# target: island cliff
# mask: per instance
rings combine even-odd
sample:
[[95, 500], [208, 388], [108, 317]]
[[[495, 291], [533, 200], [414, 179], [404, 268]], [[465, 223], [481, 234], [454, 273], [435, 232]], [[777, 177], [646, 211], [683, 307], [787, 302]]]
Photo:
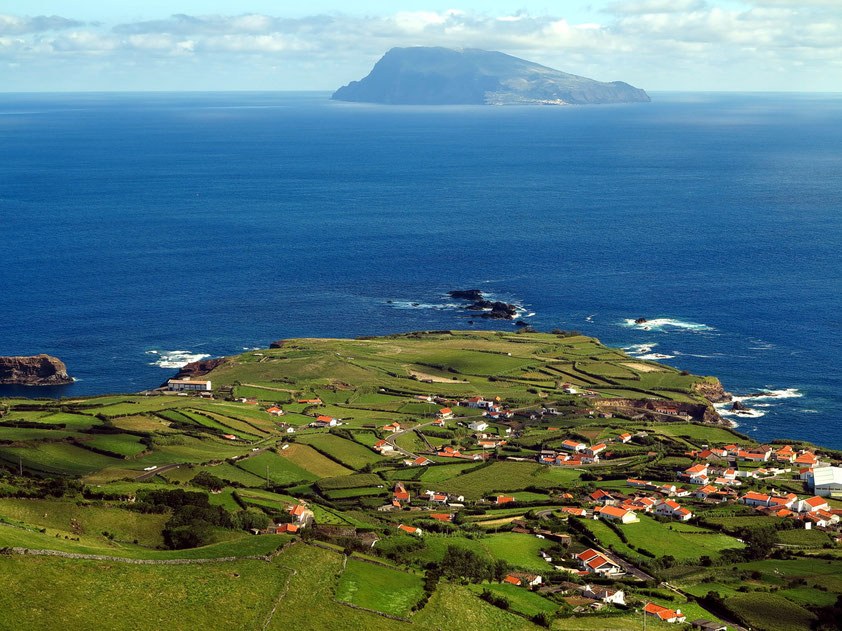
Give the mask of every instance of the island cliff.
[[57, 358], [44, 354], [34, 356], [22, 356], [0, 357], [0, 384], [7, 385], [51, 386], [71, 384], [74, 380], [68, 375], [65, 364]]
[[376, 64], [368, 76], [338, 89], [332, 96], [333, 100], [390, 104], [431, 105], [477, 104], [549, 104], [554, 105], [650, 102], [647, 92], [620, 81], [601, 82], [557, 70], [499, 52], [474, 49], [455, 50], [438, 47], [391, 48]]

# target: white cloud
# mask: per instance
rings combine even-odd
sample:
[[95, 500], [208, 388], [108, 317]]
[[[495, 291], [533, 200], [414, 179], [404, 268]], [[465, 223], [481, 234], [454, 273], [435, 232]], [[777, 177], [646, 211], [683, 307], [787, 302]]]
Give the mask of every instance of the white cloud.
[[0, 35], [16, 35], [43, 32], [47, 31], [60, 30], [82, 26], [82, 22], [57, 16], [45, 16], [25, 17], [2, 14], [0, 14]]
[[691, 11], [699, 11], [708, 8], [708, 3], [704, 0], [622, 0], [617, 2], [613, 2], [608, 5], [605, 10], [610, 13], [621, 15], [630, 15], [664, 13], [679, 13]]
[[0, 16], [0, 56], [5, 63], [33, 64], [48, 63], [52, 57], [69, 62], [73, 57], [107, 59], [116, 69], [120, 64], [166, 68], [169, 62], [175, 74], [186, 58], [210, 68], [248, 66], [252, 73], [307, 67], [310, 80], [320, 83], [286, 87], [327, 87], [360, 77], [389, 47], [421, 45], [496, 49], [575, 73], [602, 79], [622, 79], [647, 87], [675, 88], [692, 86], [696, 77], [709, 77], [700, 89], [751, 89], [761, 77], [772, 87], [775, 81], [790, 85], [793, 77], [813, 76], [824, 79], [824, 89], [842, 89], [841, 77], [832, 85], [827, 85], [828, 70], [837, 71], [842, 55], [842, 14], [823, 0], [800, 0], [812, 6], [803, 9], [788, 0], [753, 0], [753, 5], [740, 9], [717, 6], [716, 0], [626, 0], [612, 3], [605, 12], [596, 12], [590, 21], [573, 22], [560, 16], [532, 15], [524, 11], [496, 15], [451, 9], [446, 11], [399, 11], [386, 16], [318, 15], [294, 19], [258, 14], [193, 16], [180, 13], [165, 19], [118, 24], [112, 27], [85, 26], [71, 18]]

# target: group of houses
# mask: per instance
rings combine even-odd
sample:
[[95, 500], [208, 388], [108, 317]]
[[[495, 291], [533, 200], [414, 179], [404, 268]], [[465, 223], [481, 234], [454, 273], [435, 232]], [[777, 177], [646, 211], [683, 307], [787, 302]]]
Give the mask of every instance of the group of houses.
[[593, 519], [604, 519], [626, 523], [639, 521], [636, 513], [640, 512], [649, 513], [682, 521], [687, 521], [693, 517], [693, 513], [673, 500], [667, 498], [636, 495], [627, 496], [618, 494], [612, 494], [600, 489], [590, 494], [589, 498], [591, 502], [600, 505], [593, 510]]
[[538, 462], [549, 465], [560, 466], [575, 466], [598, 463], [600, 460], [600, 454], [607, 455], [605, 451], [607, 448], [607, 443], [600, 443], [589, 446], [577, 440], [569, 439], [563, 441], [560, 446], [564, 451], [560, 452], [553, 450], [541, 450], [537, 456]]
[[738, 502], [755, 508], [759, 511], [770, 515], [798, 520], [804, 523], [805, 528], [817, 527], [822, 528], [827, 528], [837, 524], [842, 520], [842, 509], [832, 509], [824, 497], [816, 496], [800, 500], [797, 495], [793, 493], [778, 495], [749, 491], [737, 500]]
[[712, 447], [697, 451], [688, 452], [690, 456], [704, 460], [722, 459], [733, 461], [756, 462], [775, 462], [795, 465], [799, 467], [813, 467], [820, 464], [820, 458], [812, 451], [804, 449], [796, 450], [790, 445], [752, 445], [748, 447], [742, 447], [735, 444], [731, 444], [720, 447]]

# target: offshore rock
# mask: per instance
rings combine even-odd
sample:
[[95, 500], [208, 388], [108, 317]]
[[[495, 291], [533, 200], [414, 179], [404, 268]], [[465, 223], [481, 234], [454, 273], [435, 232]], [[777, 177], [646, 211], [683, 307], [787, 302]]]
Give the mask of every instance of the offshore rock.
[[73, 383], [73, 378], [68, 375], [66, 366], [60, 359], [44, 354], [33, 356], [22, 356], [0, 357], [0, 384], [7, 385], [47, 386], [64, 385]]

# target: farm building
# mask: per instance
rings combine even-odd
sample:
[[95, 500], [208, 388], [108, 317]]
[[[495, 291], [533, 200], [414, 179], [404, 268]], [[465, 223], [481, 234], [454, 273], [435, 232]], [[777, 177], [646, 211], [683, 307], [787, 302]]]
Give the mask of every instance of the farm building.
[[208, 391], [212, 390], [211, 381], [190, 380], [178, 379], [170, 379], [167, 383], [169, 390], [182, 392], [183, 391]]
[[838, 467], [822, 467], [814, 469], [812, 477], [813, 491], [817, 496], [842, 499], [842, 468]]

